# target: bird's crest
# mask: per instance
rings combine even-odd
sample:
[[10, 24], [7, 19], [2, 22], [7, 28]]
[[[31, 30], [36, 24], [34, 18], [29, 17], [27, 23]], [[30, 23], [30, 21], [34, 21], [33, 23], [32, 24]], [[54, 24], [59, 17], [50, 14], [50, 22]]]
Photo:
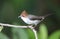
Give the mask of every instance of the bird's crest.
[[29, 14], [25, 11], [26, 10], [22, 11], [21, 16], [25, 17]]

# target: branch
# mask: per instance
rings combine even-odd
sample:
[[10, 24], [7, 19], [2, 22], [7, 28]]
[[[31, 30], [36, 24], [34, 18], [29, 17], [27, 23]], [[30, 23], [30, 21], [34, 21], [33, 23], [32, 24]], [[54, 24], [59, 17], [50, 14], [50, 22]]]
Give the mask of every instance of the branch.
[[35, 27], [30, 26], [30, 29], [33, 30], [34, 34], [36, 39], [38, 39], [37, 33], [35, 29], [33, 28]]
[[27, 28], [31, 26], [22, 26], [14, 25], [6, 24], [0, 23], [0, 25], [5, 26], [11, 27], [20, 28]]
[[21, 28], [30, 28], [34, 33], [36, 39], [38, 39], [37, 33], [35, 29], [33, 29], [35, 28], [31, 26], [33, 25], [29, 26], [22, 26], [14, 25], [6, 24], [0, 23], [1, 26], [6, 26], [10, 27]]

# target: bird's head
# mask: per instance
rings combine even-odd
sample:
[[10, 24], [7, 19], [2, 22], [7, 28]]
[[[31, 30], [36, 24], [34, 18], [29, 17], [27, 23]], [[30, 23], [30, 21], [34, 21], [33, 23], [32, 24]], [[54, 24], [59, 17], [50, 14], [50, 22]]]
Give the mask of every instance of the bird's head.
[[27, 17], [28, 15], [28, 14], [25, 10], [21, 12], [23, 13], [19, 14], [21, 15], [17, 17], [19, 18], [22, 17]]

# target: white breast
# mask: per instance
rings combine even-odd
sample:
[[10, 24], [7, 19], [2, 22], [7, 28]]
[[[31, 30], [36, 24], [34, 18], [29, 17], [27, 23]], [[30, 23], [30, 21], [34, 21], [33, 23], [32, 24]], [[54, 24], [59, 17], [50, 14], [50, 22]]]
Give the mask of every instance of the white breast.
[[41, 20], [31, 20], [28, 18], [21, 17], [22, 20], [27, 24], [33, 24], [37, 25], [40, 21]]

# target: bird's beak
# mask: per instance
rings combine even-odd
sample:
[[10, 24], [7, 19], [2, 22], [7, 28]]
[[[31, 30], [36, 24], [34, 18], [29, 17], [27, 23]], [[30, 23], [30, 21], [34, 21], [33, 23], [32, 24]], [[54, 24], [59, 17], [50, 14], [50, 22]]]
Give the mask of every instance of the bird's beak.
[[19, 19], [21, 16], [18, 16]]

